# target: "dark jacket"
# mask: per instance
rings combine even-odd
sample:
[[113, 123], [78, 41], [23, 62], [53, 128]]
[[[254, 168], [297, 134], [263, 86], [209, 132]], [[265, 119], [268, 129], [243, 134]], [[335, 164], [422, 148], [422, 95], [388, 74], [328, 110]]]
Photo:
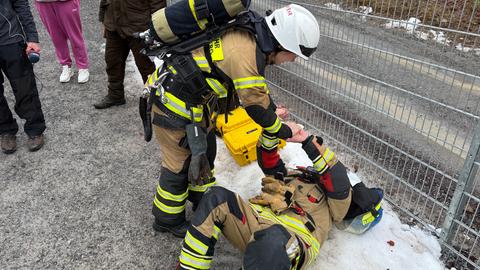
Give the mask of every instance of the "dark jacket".
[[138, 32], [146, 30], [151, 19], [151, 14], [166, 6], [166, 0], [100, 0], [99, 20], [103, 23], [106, 29], [110, 31], [117, 31], [123, 38], [130, 36], [135, 32]]
[[[5, 45], [24, 41], [28, 42], [39, 42], [38, 35], [31, 11], [30, 12], [29, 1], [27, 0], [0, 0], [0, 45]], [[24, 40], [23, 35], [26, 39]]]

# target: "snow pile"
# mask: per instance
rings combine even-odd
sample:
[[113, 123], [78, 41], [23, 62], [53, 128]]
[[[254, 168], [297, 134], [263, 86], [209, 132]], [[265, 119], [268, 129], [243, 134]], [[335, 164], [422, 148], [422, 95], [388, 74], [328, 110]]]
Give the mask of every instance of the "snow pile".
[[364, 16], [372, 13], [373, 13], [373, 8], [368, 6], [359, 6], [358, 11], [361, 13], [366, 15], [362, 15], [361, 18], [362, 21], [366, 21], [366, 16]]
[[385, 24], [385, 28], [389, 29], [396, 28], [402, 28], [407, 30], [407, 32], [412, 33], [413, 33], [421, 22], [419, 19], [413, 17], [411, 18], [410, 18], [406, 21], [391, 21]]
[[[445, 269], [439, 258], [441, 250], [440, 246], [435, 237], [417, 228], [402, 224], [398, 217], [388, 204], [383, 202], [384, 214], [382, 221], [370, 231], [360, 236], [340, 231], [334, 228], [321, 250], [320, 256], [310, 269], [334, 270], [341, 269], [425, 269]], [[263, 174], [255, 162], [243, 167], [238, 166], [228, 152], [222, 140], [218, 139], [218, 150], [215, 165], [218, 184], [239, 193], [244, 200], [260, 193], [260, 180]], [[310, 161], [302, 149], [300, 144], [289, 143], [281, 152], [281, 156], [289, 168], [298, 165], [312, 165]], [[352, 180], [359, 179], [358, 175], [350, 173]]]
[[[412, 17], [406, 21], [390, 21], [383, 26], [388, 29], [396, 28], [400, 28], [405, 29], [407, 33], [414, 34], [418, 38], [424, 40], [432, 40], [440, 44], [445, 45], [450, 45], [454, 42], [448, 38], [444, 31], [438, 31], [430, 29], [428, 32], [419, 31], [417, 28], [421, 25], [421, 21], [416, 18]], [[454, 47], [458, 50], [462, 52], [474, 52], [475, 54], [480, 56], [480, 48], [476, 48], [466, 47], [463, 44], [459, 43]]]
[[476, 55], [480, 56], [480, 48], [477, 48], [465, 47], [463, 44], [459, 43], [456, 45], [456, 49], [463, 52], [471, 52], [473, 51]]
[[340, 11], [344, 10], [339, 6], [341, 5], [337, 4], [329, 2], [330, 3], [325, 3], [324, 6], [331, 9], [339, 11]]

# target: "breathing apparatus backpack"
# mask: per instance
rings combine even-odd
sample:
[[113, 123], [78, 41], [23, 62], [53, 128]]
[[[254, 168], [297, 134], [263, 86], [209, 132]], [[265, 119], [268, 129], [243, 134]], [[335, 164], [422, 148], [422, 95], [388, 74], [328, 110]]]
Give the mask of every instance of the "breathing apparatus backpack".
[[155, 31], [156, 39], [163, 44], [174, 44], [180, 41], [188, 39], [203, 31], [211, 30], [215, 26], [220, 26], [225, 24], [230, 21], [235, 19], [237, 15], [248, 10], [250, 5], [250, 0], [182, 0], [172, 5], [157, 11], [152, 15], [152, 25]]
[[[235, 28], [245, 30], [255, 34], [257, 26], [264, 18], [257, 13], [249, 10], [250, 0], [182, 0], [170, 6], [161, 9], [152, 14], [152, 24], [149, 29], [135, 35], [143, 40], [147, 46], [143, 51], [146, 55], [155, 56], [164, 61], [164, 67], [161, 71], [162, 75], [168, 72], [175, 83], [170, 89], [177, 89], [175, 95], [186, 103], [190, 107], [204, 103], [206, 98], [212, 91], [206, 81], [206, 76], [213, 77], [228, 84], [227, 102], [226, 107], [230, 106], [229, 101], [232, 97], [233, 81], [213, 64], [210, 49], [216, 39], [220, 38], [227, 30]], [[140, 101], [140, 114], [144, 123], [146, 141], [151, 140], [150, 114], [152, 98], [155, 98], [152, 92], [144, 91], [144, 95]], [[211, 72], [207, 74], [200, 70], [190, 52], [201, 47], [205, 48], [205, 56], [208, 60]], [[160, 87], [167, 76], [159, 76], [162, 80], [155, 84]]]

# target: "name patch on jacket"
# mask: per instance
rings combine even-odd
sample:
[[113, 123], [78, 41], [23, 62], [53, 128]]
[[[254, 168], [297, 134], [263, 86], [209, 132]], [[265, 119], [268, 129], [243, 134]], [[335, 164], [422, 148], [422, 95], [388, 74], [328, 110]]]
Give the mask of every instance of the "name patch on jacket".
[[221, 38], [217, 38], [210, 43], [209, 48], [210, 54], [213, 62], [214, 61], [220, 61], [224, 60], [224, 58], [222, 44]]

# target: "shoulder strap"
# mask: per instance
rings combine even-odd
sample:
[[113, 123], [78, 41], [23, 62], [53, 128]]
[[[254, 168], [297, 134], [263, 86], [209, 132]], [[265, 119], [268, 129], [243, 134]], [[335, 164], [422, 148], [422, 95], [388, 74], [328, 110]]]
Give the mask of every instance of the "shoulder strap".
[[[204, 48], [204, 53], [207, 60], [211, 69], [211, 73], [222, 81], [228, 84], [227, 93], [227, 97], [226, 106], [228, 110], [228, 108], [230, 104], [230, 101], [232, 97], [233, 91], [235, 91], [233, 80], [229, 77], [219, 68], [213, 62], [209, 47], [209, 45], [205, 45]], [[225, 123], [229, 122], [228, 121], [228, 113], [226, 110], [225, 115]]]

